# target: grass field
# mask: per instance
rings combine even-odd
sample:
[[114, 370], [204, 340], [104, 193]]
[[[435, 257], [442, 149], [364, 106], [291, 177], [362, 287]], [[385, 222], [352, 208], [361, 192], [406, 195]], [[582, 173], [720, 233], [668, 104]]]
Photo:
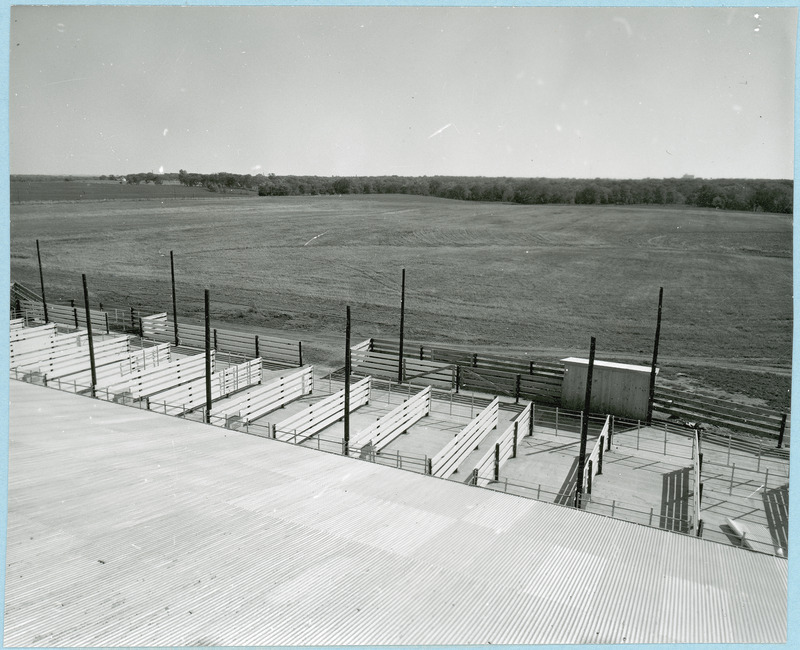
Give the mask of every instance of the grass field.
[[345, 305], [352, 306], [354, 341], [373, 336], [398, 336], [401, 268], [407, 271], [406, 335], [409, 339], [528, 354], [549, 361], [571, 354], [587, 356], [591, 335], [597, 338], [597, 359], [650, 362], [655, 329], [659, 286], [665, 287], [660, 356], [664, 380], [692, 373], [709, 385], [788, 406], [792, 327], [792, 220], [786, 215], [613, 206], [535, 206], [466, 202], [401, 195], [322, 197], [220, 197], [206, 193], [204, 200], [173, 198], [11, 204], [11, 278], [38, 288], [35, 240], [40, 239], [48, 300], [82, 298], [81, 274], [86, 272], [93, 303], [171, 312], [169, 252], [174, 251], [180, 316], [202, 319], [203, 289], [209, 288], [213, 319], [243, 326], [266, 327], [304, 341], [313, 359], [315, 341], [334, 356], [344, 335]]

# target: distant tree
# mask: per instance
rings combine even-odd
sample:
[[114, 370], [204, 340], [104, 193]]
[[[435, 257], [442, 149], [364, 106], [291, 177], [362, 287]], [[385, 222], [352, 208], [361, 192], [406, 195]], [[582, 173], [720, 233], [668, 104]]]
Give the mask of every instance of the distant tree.
[[337, 178], [333, 183], [333, 189], [336, 194], [349, 194], [351, 187], [351, 182], [349, 178]]

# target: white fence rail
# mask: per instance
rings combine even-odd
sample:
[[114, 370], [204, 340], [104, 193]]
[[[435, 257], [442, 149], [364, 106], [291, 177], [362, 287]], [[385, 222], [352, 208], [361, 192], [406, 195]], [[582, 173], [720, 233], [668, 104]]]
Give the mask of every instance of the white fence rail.
[[[300, 443], [340, 419], [344, 416], [344, 389], [310, 406], [299, 413], [286, 419], [275, 425], [275, 438], [296, 443]], [[371, 394], [371, 378], [367, 377], [350, 386], [350, 397], [349, 406], [351, 412], [369, 402]]]
[[498, 414], [499, 398], [495, 397], [493, 401], [446, 445], [439, 453], [434, 456], [431, 462], [431, 471], [434, 476], [446, 478], [455, 472], [464, 460], [498, 424]]
[[533, 404], [529, 403], [505, 431], [499, 437], [494, 448], [490, 449], [486, 453], [476, 465], [477, 485], [484, 486], [499, 479], [499, 470], [506, 461], [516, 456], [517, 445], [522, 438], [532, 433], [532, 424]]
[[[147, 368], [151, 368], [162, 363], [169, 363], [171, 359], [170, 347], [168, 343], [147, 348], [124, 354], [120, 354], [118, 358], [109, 361], [104, 359], [102, 365], [96, 365], [96, 379], [98, 385], [105, 385], [121, 381], [128, 375]], [[62, 379], [83, 385], [91, 383], [91, 369], [85, 368], [76, 373], [65, 375]]]
[[376, 422], [356, 434], [350, 441], [350, 454], [358, 456], [365, 447], [372, 453], [377, 453], [420, 419], [430, 413], [432, 388], [429, 386], [424, 389], [382, 417]]
[[[198, 354], [134, 373], [120, 382], [102, 386], [111, 393], [136, 399], [147, 397], [196, 378], [205, 376], [205, 354]], [[213, 372], [215, 359], [213, 350], [211, 353], [211, 367]]]
[[584, 492], [591, 493], [592, 479], [602, 470], [602, 462], [603, 452], [607, 444], [610, 428], [611, 420], [611, 416], [607, 416], [604, 425], [600, 434], [596, 440], [592, 451], [586, 460], [584, 465], [583, 476], [583, 486]]
[[[88, 344], [76, 349], [73, 354], [61, 356], [57, 358], [41, 362], [25, 367], [29, 370], [43, 374], [47, 380], [62, 378], [84, 370], [90, 371], [91, 361]], [[96, 341], [93, 346], [95, 367], [118, 360], [130, 351], [130, 339], [126, 336]]]
[[[58, 305], [47, 303], [48, 321], [76, 328], [86, 328], [86, 317], [85, 308]], [[107, 311], [89, 309], [93, 333], [109, 332], [109, 323]], [[27, 300], [22, 300], [21, 306], [27, 319], [44, 320], [44, 307], [42, 302]]]
[[[206, 404], [206, 386], [205, 377], [201, 377], [171, 389], [160, 392], [148, 399], [148, 408], [170, 415], [179, 415]], [[229, 367], [213, 373], [211, 377], [211, 400], [217, 400], [234, 392], [259, 383], [262, 377], [261, 359], [256, 359], [241, 364]]]
[[249, 423], [313, 391], [314, 385], [312, 365], [273, 380], [257, 389], [251, 390], [239, 396], [232, 398], [213, 412], [210, 417], [210, 422], [219, 426], [227, 426], [236, 422]]
[[87, 331], [78, 331], [66, 334], [57, 334], [53, 339], [44, 342], [42, 346], [20, 352], [10, 354], [9, 362], [11, 367], [22, 367], [66, 355], [72, 354], [75, 350], [87, 345], [88, 335]]

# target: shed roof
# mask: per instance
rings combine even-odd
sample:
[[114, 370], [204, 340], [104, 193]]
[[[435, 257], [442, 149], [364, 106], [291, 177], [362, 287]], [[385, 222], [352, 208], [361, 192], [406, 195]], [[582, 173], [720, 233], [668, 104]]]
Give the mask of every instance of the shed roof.
[[[615, 362], [595, 360], [593, 365], [600, 367], [640, 372], [649, 374], [651, 371], [651, 366], [646, 366], [630, 364], [626, 364]], [[588, 365], [589, 359], [583, 358], [570, 357], [561, 360], [564, 364]], [[656, 373], [658, 373], [659, 368], [656, 368]]]
[[27, 384], [11, 381], [8, 539], [4, 644], [22, 646], [278, 645], [725, 642], [786, 642], [787, 560], [553, 505], [472, 487]]

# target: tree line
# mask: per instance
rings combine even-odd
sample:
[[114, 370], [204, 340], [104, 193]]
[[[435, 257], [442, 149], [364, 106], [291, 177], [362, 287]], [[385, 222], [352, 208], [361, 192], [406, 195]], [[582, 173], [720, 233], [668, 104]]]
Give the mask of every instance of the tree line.
[[781, 213], [793, 213], [793, 180], [731, 179], [705, 179], [686, 176], [680, 178], [623, 180], [609, 179], [572, 179], [434, 176], [429, 177], [381, 176], [356, 177], [278, 176], [274, 174], [242, 175], [228, 173], [206, 174], [189, 173], [181, 169], [177, 176], [179, 183], [189, 186], [203, 186], [213, 191], [228, 189], [242, 189], [256, 191], [263, 196], [367, 194], [409, 194], [463, 200], [512, 202], [522, 204], [549, 204], [684, 205], [731, 210], [750, 210]]

